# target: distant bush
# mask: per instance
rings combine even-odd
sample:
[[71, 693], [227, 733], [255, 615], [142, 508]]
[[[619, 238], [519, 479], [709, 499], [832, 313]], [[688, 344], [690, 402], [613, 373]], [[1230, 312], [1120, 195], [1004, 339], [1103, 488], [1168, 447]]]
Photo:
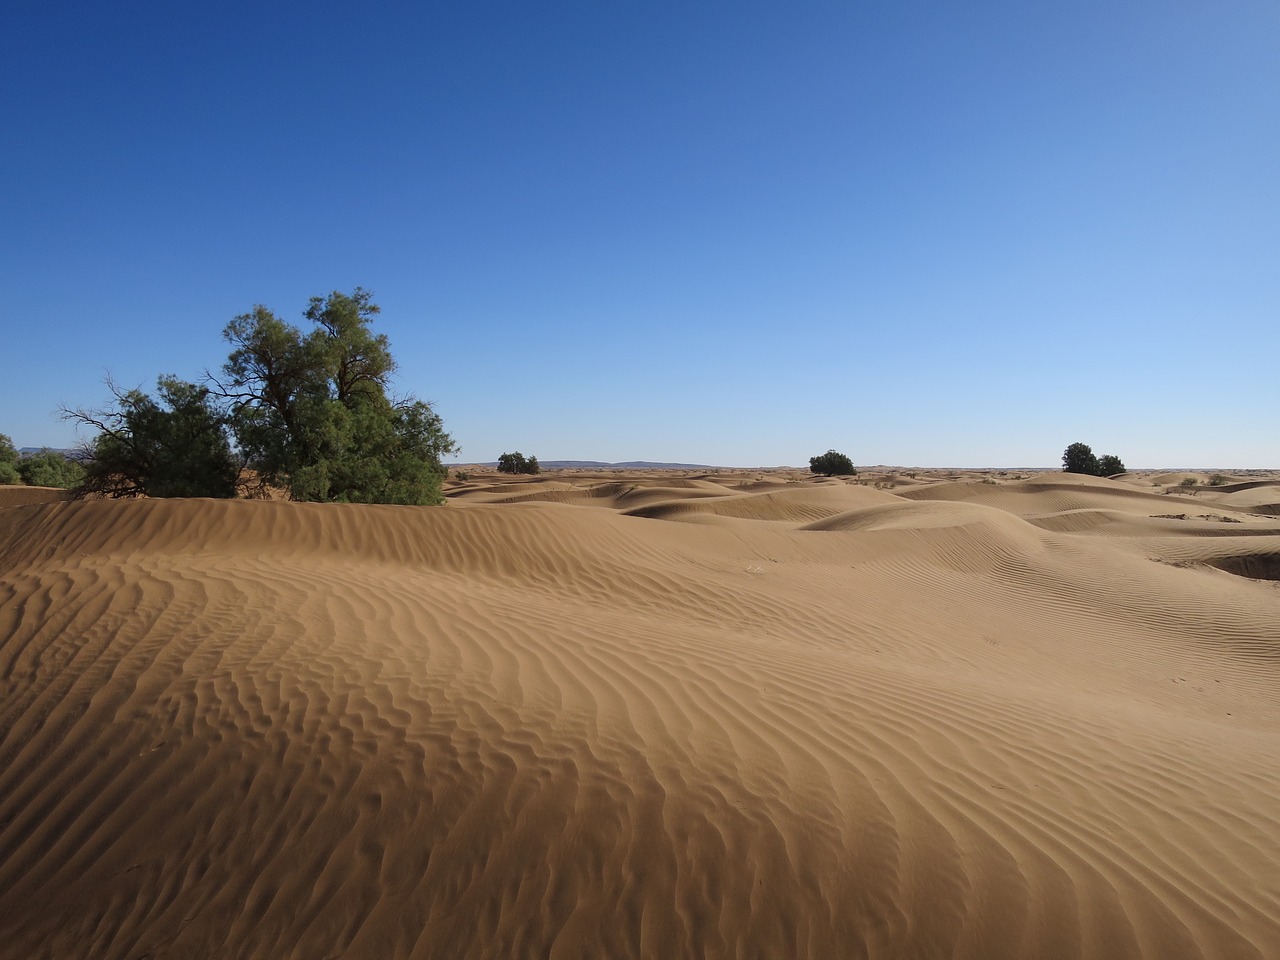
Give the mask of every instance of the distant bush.
[[540, 466], [536, 456], [526, 457], [518, 451], [511, 453], [503, 452], [498, 459], [498, 472], [509, 474], [540, 474]]
[[7, 435], [0, 434], [0, 485], [17, 484], [21, 482], [21, 478], [18, 467], [18, 453], [11, 440]]
[[1126, 472], [1126, 467], [1119, 457], [1111, 454], [1104, 455], [1100, 458], [1095, 455], [1089, 445], [1077, 441], [1068, 446], [1062, 456], [1063, 472], [1104, 477], [1112, 476]]
[[857, 470], [848, 456], [831, 449], [824, 454], [810, 458], [810, 469], [813, 474], [827, 476], [852, 476], [857, 474]]
[[1064, 472], [1088, 475], [1099, 475], [1099, 461], [1088, 444], [1077, 442], [1069, 445], [1064, 452], [1062, 458]]
[[1126, 468], [1122, 460], [1117, 456], [1108, 454], [1100, 457], [1098, 462], [1099, 472], [1099, 476], [1108, 477], [1126, 473]]
[[1228, 481], [1228, 478], [1224, 475], [1220, 473], [1214, 473], [1207, 484], [1214, 487], [1225, 485]]
[[37, 453], [24, 458], [18, 463], [18, 470], [23, 482], [32, 486], [67, 488], [74, 487], [82, 481], [85, 472], [81, 464], [68, 458], [62, 453], [47, 448]]
[[1193, 488], [1197, 486], [1199, 482], [1197, 478], [1193, 477], [1187, 477], [1180, 481], [1179, 486], [1183, 488]]
[[46, 448], [34, 454], [24, 457], [19, 454], [8, 436], [0, 434], [0, 485], [26, 484], [36, 486], [68, 488], [76, 485], [82, 479], [84, 471], [79, 463], [68, 458], [60, 452]]

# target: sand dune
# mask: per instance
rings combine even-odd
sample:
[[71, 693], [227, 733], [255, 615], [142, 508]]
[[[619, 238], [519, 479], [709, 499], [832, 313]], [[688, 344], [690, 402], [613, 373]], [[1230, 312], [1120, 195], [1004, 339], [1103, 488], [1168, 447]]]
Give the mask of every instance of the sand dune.
[[25, 504], [50, 502], [68, 499], [68, 491], [57, 488], [16, 485], [0, 485], [0, 508]]
[[1216, 500], [1160, 492], [1147, 481], [1045, 476], [1001, 483], [916, 481], [891, 488], [781, 475], [562, 474], [524, 481], [486, 474], [453, 483], [443, 509], [197, 501], [0, 503], [0, 958], [1010, 957], [1274, 958], [1280, 947], [1280, 520], [1254, 511], [1253, 488], [1223, 489]]

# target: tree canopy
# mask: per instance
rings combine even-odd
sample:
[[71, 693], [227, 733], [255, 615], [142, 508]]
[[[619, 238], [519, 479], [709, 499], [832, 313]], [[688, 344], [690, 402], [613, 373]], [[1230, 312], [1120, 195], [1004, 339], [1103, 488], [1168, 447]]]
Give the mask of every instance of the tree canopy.
[[139, 497], [202, 497], [225, 498], [235, 496], [241, 464], [231, 448], [225, 417], [211, 400], [209, 389], [164, 375], [157, 380], [157, 399], [138, 389], [123, 391], [107, 380], [115, 403], [107, 408], [65, 410], [63, 416], [100, 431], [83, 451], [84, 478], [75, 489], [77, 496]]
[[1126, 472], [1125, 466], [1118, 456], [1110, 454], [1104, 455], [1100, 458], [1095, 455], [1089, 445], [1081, 442], [1076, 442], [1067, 447], [1062, 455], [1063, 471], [1065, 472], [1104, 477], [1112, 476]]
[[37, 486], [69, 488], [79, 483], [83, 476], [83, 469], [77, 461], [70, 459], [59, 451], [46, 448], [27, 456], [20, 455], [10, 438], [0, 433], [0, 485], [23, 484]]
[[18, 453], [11, 439], [6, 435], [0, 433], [0, 485], [18, 484], [21, 480], [18, 465], [19, 458]]
[[139, 390], [121, 391], [109, 383], [115, 403], [103, 410], [68, 410], [65, 416], [97, 429], [98, 435], [88, 446], [87, 475], [78, 493], [111, 496], [234, 496], [239, 486], [259, 495], [277, 487], [296, 500], [425, 504], [442, 502], [443, 456], [458, 450], [431, 405], [412, 397], [392, 398], [389, 379], [396, 368], [387, 337], [369, 329], [379, 310], [368, 291], [358, 289], [312, 298], [303, 316], [315, 326], [306, 332], [284, 321], [261, 305], [229, 322], [222, 333], [232, 349], [218, 376], [207, 375], [204, 387], [162, 376], [156, 399]]
[[1126, 468], [1122, 460], [1117, 456], [1111, 454], [1107, 454], [1100, 457], [1098, 463], [1099, 475], [1105, 477], [1113, 476], [1127, 472]]
[[517, 451], [513, 453], [505, 452], [499, 456], [497, 468], [499, 472], [510, 474], [540, 474], [540, 465], [536, 456], [525, 457], [521, 452]]
[[846, 476], [856, 475], [857, 471], [848, 455], [830, 449], [826, 453], [810, 458], [810, 468], [811, 472], [818, 475], [831, 476], [835, 475]]
[[84, 469], [78, 461], [69, 458], [59, 451], [46, 448], [19, 460], [18, 471], [24, 483], [33, 486], [67, 488], [74, 487], [83, 480]]
[[388, 394], [390, 377], [396, 368], [387, 337], [368, 328], [379, 311], [368, 291], [358, 288], [350, 295], [335, 291], [327, 297], [314, 297], [303, 315], [317, 326], [306, 333], [280, 319], [261, 305], [229, 322], [223, 335], [233, 349], [215, 384], [215, 393], [227, 403], [229, 421], [244, 457], [263, 485], [285, 487], [296, 500], [424, 504], [442, 502], [443, 456], [458, 450], [431, 405], [412, 397], [395, 400]]
[[1064, 472], [1092, 475], [1098, 475], [1099, 469], [1098, 459], [1089, 445], [1081, 442], [1071, 443], [1065, 450], [1062, 457]]

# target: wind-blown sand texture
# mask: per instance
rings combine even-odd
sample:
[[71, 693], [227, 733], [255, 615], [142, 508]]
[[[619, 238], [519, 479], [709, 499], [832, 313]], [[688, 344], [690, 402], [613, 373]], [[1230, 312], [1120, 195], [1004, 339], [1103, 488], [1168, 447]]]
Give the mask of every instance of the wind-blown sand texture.
[[770, 474], [653, 474], [454, 480], [448, 505], [426, 509], [233, 501], [48, 502], [0, 506], [0, 958], [871, 958], [1280, 957], [1280, 521], [1280, 481], [1247, 479], [1187, 496], [1149, 478], [905, 479], [891, 487]]

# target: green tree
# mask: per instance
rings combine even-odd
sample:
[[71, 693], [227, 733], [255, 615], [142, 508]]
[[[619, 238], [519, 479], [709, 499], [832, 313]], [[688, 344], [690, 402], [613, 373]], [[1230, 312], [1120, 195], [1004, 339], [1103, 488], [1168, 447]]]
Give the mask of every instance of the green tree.
[[204, 497], [227, 498], [235, 495], [241, 465], [231, 449], [225, 416], [211, 400], [209, 389], [164, 375], [157, 380], [157, 399], [138, 389], [123, 391], [107, 380], [115, 402], [105, 410], [63, 410], [63, 417], [96, 429], [99, 433], [83, 450], [84, 478], [74, 489], [76, 496], [138, 497]]
[[425, 504], [442, 502], [443, 457], [458, 448], [429, 404], [412, 397], [394, 401], [389, 394], [390, 378], [396, 367], [387, 338], [368, 329], [379, 310], [368, 291], [358, 288], [350, 295], [339, 292], [312, 299], [304, 315], [317, 326], [306, 334], [261, 306], [230, 321], [223, 334], [233, 348], [218, 380], [211, 377], [217, 393], [228, 405], [230, 421], [240, 449], [264, 486], [283, 486], [295, 500]]
[[324, 432], [319, 422], [327, 394], [321, 345], [315, 337], [305, 338], [298, 329], [282, 321], [263, 306], [256, 306], [251, 312], [234, 318], [222, 333], [233, 348], [223, 368], [225, 382], [214, 381], [216, 394], [229, 406], [235, 435], [243, 454], [255, 470], [262, 485], [289, 486], [292, 475], [319, 460]]
[[1107, 454], [1099, 458], [1098, 463], [1098, 476], [1109, 477], [1127, 472], [1124, 464], [1119, 457], [1111, 454]]
[[7, 485], [20, 483], [21, 479], [18, 467], [19, 456], [11, 439], [6, 435], [0, 434], [0, 485]]
[[830, 449], [826, 453], [810, 458], [810, 469], [812, 473], [825, 476], [849, 476], [856, 475], [857, 471], [850, 458], [846, 455]]
[[350, 296], [334, 291], [328, 298], [313, 297], [304, 315], [319, 326], [317, 346], [330, 379], [333, 398], [349, 408], [357, 398], [377, 400], [384, 398], [390, 375], [396, 368], [386, 335], [371, 333], [369, 325], [381, 309], [372, 302], [372, 293], [357, 287]]
[[518, 451], [511, 453], [504, 453], [499, 456], [497, 468], [499, 472], [510, 474], [540, 474], [540, 466], [536, 456], [526, 457]]
[[84, 469], [78, 462], [69, 458], [60, 452], [46, 448], [21, 460], [18, 465], [19, 472], [24, 483], [33, 486], [68, 488], [74, 487], [81, 482], [84, 476]]
[[1068, 446], [1064, 452], [1062, 458], [1064, 472], [1097, 476], [1100, 475], [1099, 462], [1089, 445], [1081, 442], [1076, 442]]

